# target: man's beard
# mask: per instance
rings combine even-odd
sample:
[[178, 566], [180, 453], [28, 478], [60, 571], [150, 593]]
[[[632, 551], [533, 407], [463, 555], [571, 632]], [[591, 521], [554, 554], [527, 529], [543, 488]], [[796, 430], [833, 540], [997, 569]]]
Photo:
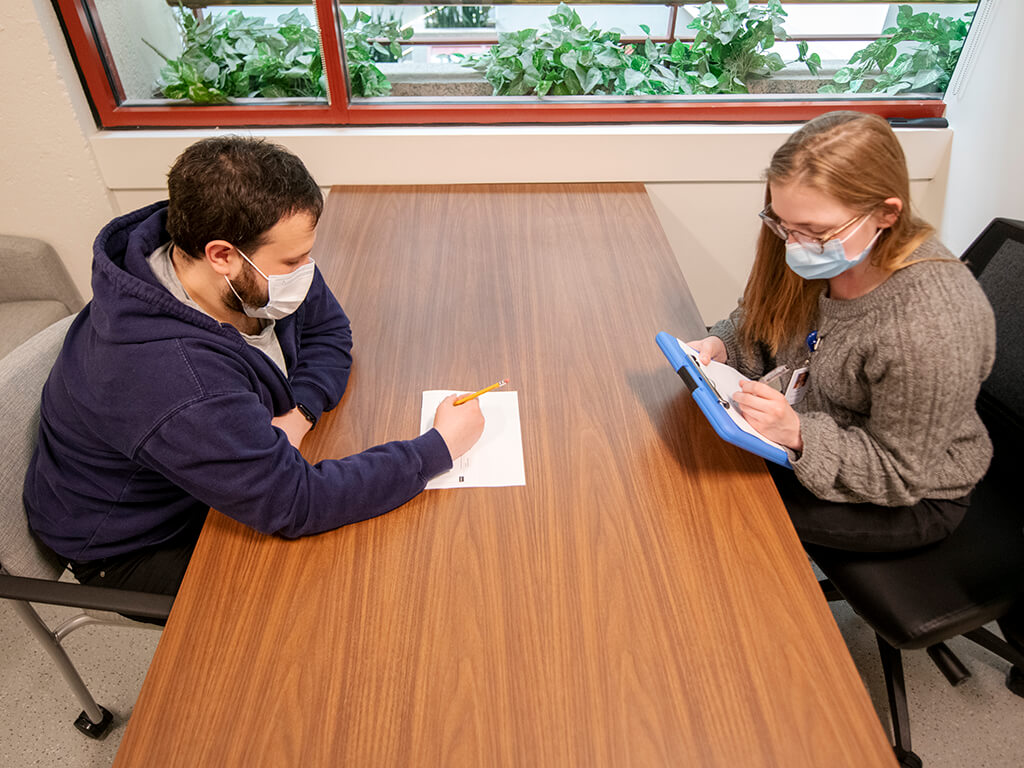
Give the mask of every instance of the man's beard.
[[262, 284], [266, 282], [256, 277], [255, 270], [246, 262], [242, 272], [236, 280], [231, 282], [234, 292], [229, 287], [225, 286], [225, 290], [222, 298], [224, 305], [235, 312], [244, 313], [244, 305], [253, 308], [259, 308], [265, 306], [269, 300], [268, 286]]

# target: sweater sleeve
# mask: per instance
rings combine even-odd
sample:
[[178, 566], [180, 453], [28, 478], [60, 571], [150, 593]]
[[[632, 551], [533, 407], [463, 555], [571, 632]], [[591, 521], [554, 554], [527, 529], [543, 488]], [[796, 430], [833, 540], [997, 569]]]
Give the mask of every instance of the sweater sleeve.
[[[819, 498], [840, 502], [868, 502], [886, 506], [913, 505], [926, 495], [940, 498], [958, 495], [975, 483], [990, 458], [989, 442], [951, 462], [950, 450], [963, 449], [961, 435], [976, 433], [980, 424], [974, 406], [981, 382], [991, 365], [991, 346], [980, 341], [992, 330], [990, 322], [973, 323], [978, 340], [959, 323], [951, 311], [944, 320], [931, 323], [914, 322], [912, 317], [897, 317], [892, 344], [875, 349], [863, 366], [863, 382], [870, 390], [870, 412], [863, 422], [843, 427], [829, 414], [818, 410], [800, 414], [804, 447], [800, 455], [790, 454], [798, 480]], [[945, 479], [946, 488], [934, 488], [935, 466], [952, 465], [956, 474]]]
[[769, 363], [760, 344], [752, 350], [747, 350], [738, 340], [738, 329], [742, 316], [742, 308], [738, 306], [727, 318], [719, 321], [710, 328], [709, 335], [717, 336], [724, 342], [727, 352], [727, 363], [749, 378], [755, 379], [767, 372]]
[[296, 318], [296, 363], [290, 371], [289, 379], [296, 401], [302, 403], [318, 418], [323, 411], [335, 408], [346, 389], [352, 362], [352, 335], [349, 320], [317, 270], [309, 295], [301, 308], [301, 317]]
[[159, 473], [199, 501], [265, 534], [276, 534], [291, 538], [317, 533], [380, 515], [401, 505], [419, 493], [431, 477], [451, 467], [451, 457], [441, 435], [433, 429], [415, 439], [384, 443], [343, 459], [325, 460], [311, 466], [288, 441], [284, 433], [271, 427], [268, 411], [255, 394], [235, 392], [202, 397], [183, 407], [161, 423], [142, 444], [135, 459]]

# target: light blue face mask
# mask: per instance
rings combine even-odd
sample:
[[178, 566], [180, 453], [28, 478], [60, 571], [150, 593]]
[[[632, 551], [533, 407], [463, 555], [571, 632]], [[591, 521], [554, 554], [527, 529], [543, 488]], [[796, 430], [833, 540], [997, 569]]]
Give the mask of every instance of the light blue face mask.
[[814, 248], [799, 242], [786, 242], [786, 262], [790, 269], [799, 276], [807, 280], [832, 278], [859, 264], [866, 258], [882, 231], [881, 228], [862, 251], [852, 259], [847, 257], [843, 244], [869, 219], [866, 215], [863, 220], [844, 238], [833, 238], [824, 243], [822, 253], [817, 253]]

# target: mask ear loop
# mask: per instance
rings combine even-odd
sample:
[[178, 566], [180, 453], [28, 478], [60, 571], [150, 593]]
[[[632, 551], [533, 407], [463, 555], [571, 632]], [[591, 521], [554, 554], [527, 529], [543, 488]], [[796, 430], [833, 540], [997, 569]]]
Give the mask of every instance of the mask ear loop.
[[841, 238], [837, 238], [841, 244], [845, 244], [845, 242], [851, 238], [863, 225], [871, 215], [870, 213], [864, 215], [861, 220], [859, 224], [850, 231], [846, 236]]
[[246, 254], [236, 247], [236, 250], [249, 264], [251, 266], [269, 283], [269, 277], [258, 268]]
[[229, 287], [229, 288], [238, 300], [241, 305], [244, 309], [245, 303], [237, 292], [227, 275], [225, 275], [224, 278]]
[[[235, 246], [236, 250], [245, 260], [254, 269], [266, 280], [269, 287], [269, 279], [252, 261], [243, 251]], [[245, 302], [237, 292], [227, 275], [223, 275], [230, 289], [240, 303], [243, 308], [246, 306]]]

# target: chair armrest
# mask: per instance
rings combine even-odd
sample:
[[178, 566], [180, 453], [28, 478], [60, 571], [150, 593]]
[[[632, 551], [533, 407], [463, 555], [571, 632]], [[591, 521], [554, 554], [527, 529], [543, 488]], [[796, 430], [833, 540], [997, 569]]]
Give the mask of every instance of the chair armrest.
[[0, 235], [0, 302], [35, 300], [54, 300], [63, 303], [70, 314], [78, 312], [84, 304], [81, 295], [56, 251], [48, 244], [38, 239], [9, 235]]
[[0, 574], [0, 598], [5, 598], [32, 602], [108, 611], [129, 615], [160, 619], [167, 619], [174, 601], [174, 596], [93, 586]]

